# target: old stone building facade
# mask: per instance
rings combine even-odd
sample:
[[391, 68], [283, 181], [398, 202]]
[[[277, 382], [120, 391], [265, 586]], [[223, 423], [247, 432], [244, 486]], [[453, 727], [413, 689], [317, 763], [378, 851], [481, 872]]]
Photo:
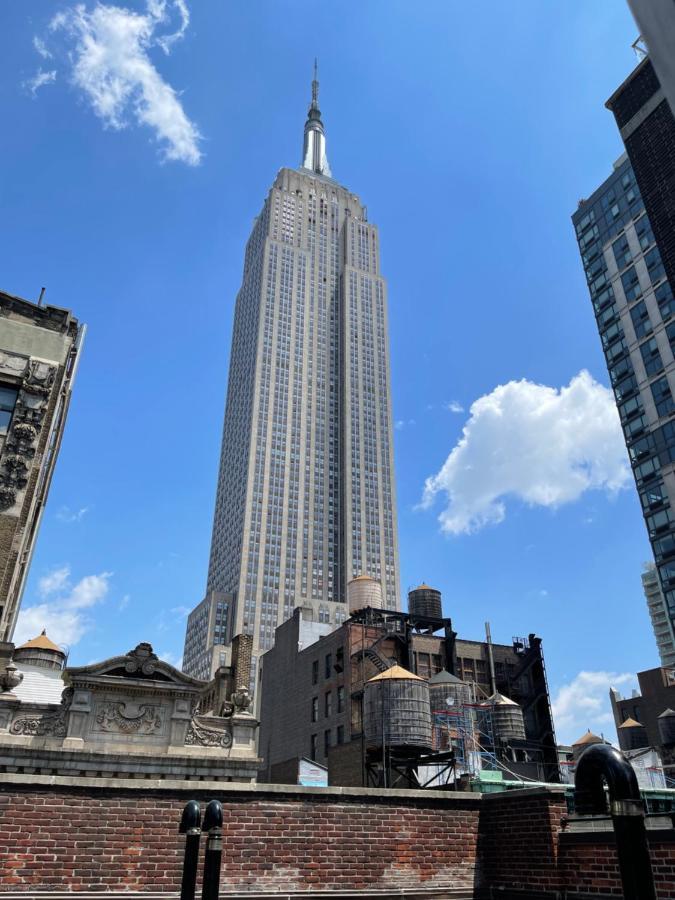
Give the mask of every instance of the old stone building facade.
[[0, 641], [11, 641], [26, 578], [62, 437], [84, 332], [84, 328], [67, 310], [37, 304], [0, 292]]
[[254, 782], [260, 765], [255, 748], [257, 723], [250, 711], [249, 670], [244, 671], [251, 648], [242, 647], [240, 670], [225, 666], [211, 683], [194, 679], [158, 658], [148, 643], [141, 643], [129, 652], [88, 666], [63, 668], [65, 654], [44, 634], [13, 650], [12, 645], [0, 645], [0, 677], [0, 772], [82, 776], [98, 778], [141, 778]]

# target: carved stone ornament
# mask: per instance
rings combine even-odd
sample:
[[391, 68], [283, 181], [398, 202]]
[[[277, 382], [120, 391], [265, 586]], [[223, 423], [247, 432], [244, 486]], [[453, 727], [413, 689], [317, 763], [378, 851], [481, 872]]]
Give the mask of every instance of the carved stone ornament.
[[157, 655], [153, 652], [151, 644], [143, 641], [127, 654], [125, 666], [125, 670], [130, 674], [152, 675], [155, 671], [156, 665], [159, 661]]
[[6, 457], [4, 461], [4, 464], [7, 468], [16, 472], [25, 472], [27, 468], [27, 463], [21, 456], [14, 454]]
[[123, 702], [107, 703], [97, 714], [96, 721], [102, 730], [108, 732], [136, 733], [149, 734], [162, 728], [162, 718], [155, 706], [144, 704], [139, 706], [137, 715], [127, 715], [125, 712], [127, 704]]
[[37, 428], [28, 423], [20, 422], [13, 427], [12, 432], [12, 437], [17, 441], [27, 443], [34, 441], [37, 437], [38, 433]]
[[16, 665], [10, 663], [6, 665], [5, 672], [0, 677], [0, 689], [3, 691], [11, 691], [23, 681], [24, 674], [18, 671]]
[[245, 713], [251, 704], [251, 695], [247, 687], [240, 687], [233, 693], [231, 698], [236, 713]]
[[185, 740], [185, 744], [191, 746], [217, 747], [222, 748], [229, 748], [232, 743], [232, 738], [231, 733], [227, 730], [222, 730], [210, 727], [197, 720], [197, 718], [193, 718], [190, 723]]
[[22, 390], [35, 396], [48, 397], [51, 390], [55, 379], [55, 368], [41, 362], [31, 361], [29, 371], [22, 383]]
[[62, 694], [61, 704], [58, 713], [32, 716], [26, 715], [17, 717], [10, 726], [10, 733], [18, 735], [35, 736], [45, 736], [64, 737], [67, 732], [67, 718], [73, 694], [73, 688], [66, 688]]
[[16, 503], [16, 491], [14, 488], [7, 485], [0, 485], [0, 510], [6, 510], [11, 508]]

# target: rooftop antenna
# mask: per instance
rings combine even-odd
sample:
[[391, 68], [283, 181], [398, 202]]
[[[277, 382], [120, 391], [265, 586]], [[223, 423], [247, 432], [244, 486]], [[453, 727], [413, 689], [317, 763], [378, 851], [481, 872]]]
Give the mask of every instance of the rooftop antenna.
[[42, 303], [46, 289], [44, 286], [41, 289], [37, 305], [42, 307]]

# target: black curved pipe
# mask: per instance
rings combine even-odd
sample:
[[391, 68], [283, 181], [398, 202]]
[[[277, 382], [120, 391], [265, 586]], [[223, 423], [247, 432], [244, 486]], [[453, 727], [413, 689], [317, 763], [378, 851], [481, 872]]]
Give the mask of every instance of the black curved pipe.
[[202, 886], [202, 900], [218, 900], [222, 852], [222, 836], [223, 812], [221, 802], [212, 799], [207, 806], [202, 825], [202, 831], [208, 832], [204, 864], [204, 872]]
[[191, 800], [184, 806], [178, 833], [186, 835], [185, 849], [181, 887], [180, 900], [194, 900], [195, 894], [200, 840], [201, 836], [201, 814], [200, 807], [197, 801]]
[[657, 900], [646, 833], [644, 807], [635, 773], [629, 762], [619, 750], [607, 744], [595, 744], [582, 753], [577, 763], [575, 775], [575, 811], [581, 815], [607, 815], [606, 784], [608, 789], [610, 805], [609, 810], [613, 821], [624, 900]]

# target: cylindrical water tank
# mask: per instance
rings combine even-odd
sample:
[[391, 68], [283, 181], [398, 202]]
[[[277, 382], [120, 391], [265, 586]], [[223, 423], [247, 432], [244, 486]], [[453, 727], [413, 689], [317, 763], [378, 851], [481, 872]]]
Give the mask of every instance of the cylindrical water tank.
[[66, 659], [66, 652], [47, 637], [45, 628], [41, 634], [16, 648], [13, 655], [14, 661], [22, 664], [49, 669], [63, 670]]
[[442, 605], [441, 592], [425, 584], [423, 584], [409, 592], [408, 596], [409, 608], [409, 613], [414, 616], [436, 619], [442, 618]]
[[367, 747], [394, 749], [402, 750], [411, 749], [431, 749], [432, 737], [429, 686], [426, 680], [396, 665], [366, 682], [365, 689], [364, 726]]
[[383, 607], [383, 599], [381, 583], [377, 580], [367, 575], [359, 575], [347, 584], [347, 597], [349, 612], [352, 613], [368, 607], [382, 609]]
[[524, 718], [522, 708], [514, 701], [499, 693], [495, 693], [488, 698], [487, 705], [491, 708], [493, 733], [495, 741], [526, 740]]
[[441, 712], [473, 702], [471, 686], [446, 670], [442, 670], [433, 676], [429, 681], [430, 700], [432, 712]]
[[675, 744], [675, 711], [667, 707], [658, 717], [658, 727], [661, 740], [664, 745], [670, 745]]

